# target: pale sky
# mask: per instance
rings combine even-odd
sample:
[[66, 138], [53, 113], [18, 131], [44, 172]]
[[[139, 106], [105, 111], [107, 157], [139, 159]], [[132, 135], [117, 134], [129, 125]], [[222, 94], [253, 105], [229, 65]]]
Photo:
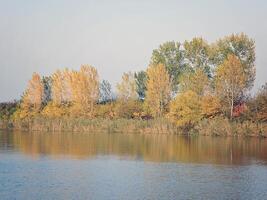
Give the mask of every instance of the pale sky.
[[157, 48], [162, 43], [168, 41], [179, 41], [190, 40], [194, 37], [201, 36], [209, 42], [213, 42], [226, 35], [243, 32], [256, 41], [256, 65], [257, 73], [254, 91], [267, 81], [267, 1], [263, 0], [193, 0], [161, 0], [93, 0], [0, 0], [0, 101], [7, 101], [20, 98], [33, 71], [43, 75], [49, 75], [57, 69], [62, 69], [66, 67], [77, 70], [81, 64], [91, 64], [97, 68], [101, 79], [107, 79], [114, 85], [119, 81], [123, 72], [141, 70], [147, 67], [153, 49]]

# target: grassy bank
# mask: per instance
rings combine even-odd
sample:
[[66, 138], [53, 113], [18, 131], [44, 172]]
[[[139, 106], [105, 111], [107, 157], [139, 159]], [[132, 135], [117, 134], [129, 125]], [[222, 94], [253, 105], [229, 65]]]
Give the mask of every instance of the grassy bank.
[[88, 133], [102, 132], [115, 133], [113, 132], [130, 133], [161, 134], [183, 134], [194, 135], [217, 136], [229, 136], [262, 137], [267, 137], [267, 123], [258, 123], [250, 121], [245, 121], [241, 122], [237, 121], [231, 121], [226, 118], [218, 117], [211, 119], [205, 119], [199, 122], [197, 125], [190, 129], [178, 127], [165, 118], [146, 120], [128, 119], [103, 119], [67, 118], [47, 118], [39, 117], [37, 118], [27, 119], [23, 120], [9, 121], [8, 120], [0, 122], [0, 128], [4, 129], [30, 131], [55, 132], [59, 132], [63, 131], [70, 132], [90, 132]]
[[115, 132], [130, 133], [153, 133], [160, 134], [158, 133], [169, 134], [173, 134], [178, 133], [178, 128], [169, 122], [165, 119], [142, 120], [128, 119], [116, 119], [112, 120], [108, 119], [95, 119], [73, 118], [36, 118], [32, 119], [12, 121], [6, 121], [1, 123], [1, 129], [8, 129], [28, 131], [58, 132], [62, 131], [73, 132], [89, 132], [93, 133], [98, 132], [107, 132], [111, 133]]

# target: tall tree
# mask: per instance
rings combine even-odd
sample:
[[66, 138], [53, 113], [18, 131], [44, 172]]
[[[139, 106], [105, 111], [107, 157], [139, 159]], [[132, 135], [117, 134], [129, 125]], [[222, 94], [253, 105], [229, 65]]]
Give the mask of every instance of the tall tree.
[[71, 102], [73, 103], [74, 107], [74, 112], [78, 112], [75, 114], [87, 115], [91, 117], [94, 113], [94, 106], [97, 101], [99, 97], [99, 79], [98, 74], [96, 68], [93, 67], [89, 65], [82, 65], [80, 69], [80, 71], [72, 71], [69, 75], [69, 82], [71, 94]]
[[170, 81], [172, 82], [172, 91], [176, 93], [178, 82], [179, 76], [181, 75], [185, 67], [183, 51], [181, 47], [182, 47], [181, 43], [172, 41], [164, 43], [160, 45], [158, 49], [153, 50], [152, 56], [150, 62], [150, 66], [156, 65], [162, 63], [166, 68], [169, 74]]
[[145, 71], [140, 71], [138, 72], [137, 72], [134, 74], [136, 83], [136, 88], [139, 98], [140, 100], [141, 98], [141, 100], [145, 98], [145, 94], [147, 89], [146, 87], [147, 75]]
[[147, 93], [146, 97], [145, 102], [151, 113], [154, 117], [158, 117], [162, 116], [166, 108], [166, 107], [170, 100], [171, 90], [171, 84], [168, 72], [163, 64], [158, 64], [156, 65], [150, 65], [148, 69], [147, 70], [147, 79], [148, 77], [147, 84]]
[[137, 92], [136, 91], [136, 84], [134, 76], [134, 74], [130, 72], [126, 73], [124, 73], [122, 77], [122, 81], [119, 83], [117, 85], [118, 96], [119, 100], [125, 101], [125, 102], [129, 100], [136, 100], [138, 96]]
[[110, 101], [112, 100], [112, 96], [111, 85], [107, 80], [103, 80], [100, 85], [100, 102], [101, 102], [105, 103]]
[[37, 113], [41, 110], [43, 94], [44, 94], [44, 90], [42, 81], [40, 75], [36, 73], [33, 73], [31, 80], [29, 80], [27, 88], [22, 97], [22, 100], [20, 105], [20, 109], [17, 114], [21, 118], [28, 117], [33, 115]]
[[230, 114], [230, 118], [234, 117], [233, 116], [233, 110], [234, 106], [238, 101], [243, 94], [245, 93], [248, 88], [249, 76], [248, 77], [241, 62], [237, 56], [230, 54], [229, 53], [226, 60], [221, 65], [217, 67], [215, 74], [215, 81], [217, 94], [218, 94], [223, 103], [228, 109]]
[[187, 66], [188, 67], [194, 70], [201, 68], [210, 78], [211, 74], [211, 63], [209, 55], [210, 49], [209, 45], [204, 39], [200, 38], [194, 38], [190, 41], [185, 41], [183, 45], [184, 46], [184, 50], [185, 62]]
[[247, 77], [246, 86], [250, 88], [252, 87], [255, 79], [255, 42], [246, 35], [243, 33], [239, 34], [233, 34], [229, 36], [227, 36], [219, 40], [214, 44], [213, 45], [211, 57], [215, 66], [221, 65], [227, 58], [229, 54], [232, 54], [239, 58], [240, 61], [244, 71]]
[[63, 71], [57, 70], [52, 76], [52, 89], [51, 87], [52, 100], [54, 104], [59, 106], [63, 104], [63, 103], [70, 102], [71, 100], [71, 95], [69, 81], [69, 73], [70, 73], [68, 69], [64, 69]]

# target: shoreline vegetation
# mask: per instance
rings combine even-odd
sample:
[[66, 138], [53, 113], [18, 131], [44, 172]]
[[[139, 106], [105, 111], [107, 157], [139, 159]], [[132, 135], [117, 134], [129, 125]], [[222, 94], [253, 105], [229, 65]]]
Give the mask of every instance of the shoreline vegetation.
[[82, 65], [80, 70], [71, 70], [67, 68], [63, 70], [58, 70], [49, 76], [41, 77], [37, 72], [33, 74], [20, 100], [14, 102], [0, 103], [0, 129], [53, 132], [63, 131], [80, 132], [120, 132], [125, 133], [206, 135], [217, 136], [246, 136], [267, 137], [267, 82], [253, 97], [250, 92], [253, 86], [256, 72], [255, 63], [255, 42], [246, 35], [242, 33], [224, 37], [215, 42], [210, 44], [202, 38], [194, 38], [190, 41], [178, 42], [171, 41], [163, 43], [157, 49], [153, 50], [148, 68], [143, 71], [124, 73], [121, 80], [116, 86], [116, 91], [112, 90], [111, 84], [106, 80], [101, 81], [96, 68], [90, 65]]
[[250, 121], [244, 121], [242, 122], [234, 121], [221, 117], [217, 117], [213, 119], [200, 121], [200, 123], [193, 128], [187, 130], [177, 126], [164, 118], [146, 120], [134, 119], [104, 119], [98, 118], [94, 119], [78, 118], [48, 118], [36, 117], [36, 118], [13, 121], [8, 120], [4, 121], [0, 121], [0, 130], [8, 130], [13, 131], [17, 130], [35, 132], [48, 132], [52, 133], [56, 132], [91, 133], [119, 133], [142, 134], [171, 134], [197, 136], [199, 135], [206, 136], [213, 136], [254, 137], [267, 138], [267, 123], [254, 123]]

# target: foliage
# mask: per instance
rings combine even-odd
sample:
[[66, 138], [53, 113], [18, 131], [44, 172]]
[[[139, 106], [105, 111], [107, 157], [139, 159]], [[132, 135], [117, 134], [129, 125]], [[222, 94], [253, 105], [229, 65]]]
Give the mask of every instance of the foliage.
[[194, 92], [190, 90], [189, 90], [185, 92], [177, 95], [175, 99], [171, 102], [170, 107], [170, 111], [168, 115], [170, 119], [178, 125], [178, 126], [187, 128], [187, 129], [192, 127], [202, 118], [201, 111], [201, 102], [199, 96]]
[[52, 77], [50, 76], [46, 76], [42, 78], [43, 88], [44, 86], [44, 92], [42, 101], [44, 105], [47, 105], [49, 101], [50, 102], [52, 99]]
[[126, 102], [126, 101], [131, 100], [136, 100], [138, 95], [136, 91], [136, 84], [134, 76], [134, 74], [130, 72], [126, 73], [124, 73], [122, 77], [122, 81], [119, 83], [117, 85], [118, 96], [119, 100]]
[[158, 49], [153, 50], [152, 56], [150, 62], [150, 66], [155, 66], [159, 64], [163, 64], [166, 68], [168, 72], [170, 80], [172, 84], [172, 91], [176, 93], [178, 82], [179, 76], [181, 75], [184, 70], [185, 66], [184, 61], [184, 55], [181, 47], [182, 47], [181, 43], [172, 41], [168, 42], [166, 42], [160, 45]]
[[15, 117], [18, 118], [23, 118], [32, 117], [39, 113], [41, 110], [42, 103], [44, 91], [43, 83], [39, 74], [35, 73], [34, 72], [30, 81], [29, 79], [28, 85], [26, 91], [25, 91], [18, 109], [14, 114]]
[[216, 96], [209, 94], [207, 94], [201, 98], [201, 105], [202, 113], [203, 117], [207, 118], [211, 118], [216, 116], [217, 115], [221, 112], [221, 106], [220, 101]]
[[245, 74], [246, 74], [247, 78], [246, 86], [247, 88], [251, 88], [255, 79], [255, 42], [246, 35], [243, 33], [239, 34], [233, 34], [225, 37], [219, 40], [214, 44], [213, 43], [212, 51], [211, 60], [213, 60], [214, 66], [218, 66], [224, 63], [224, 62], [228, 57], [229, 54], [235, 55], [240, 61]]
[[116, 102], [115, 107], [115, 117], [118, 118], [124, 118], [128, 119], [135, 118], [141, 118], [143, 111], [143, 103], [139, 101], [135, 100], [128, 100], [127, 102], [121, 101], [120, 100]]
[[[128, 129], [135, 131], [139, 128], [144, 132], [158, 131], [175, 132], [179, 129], [189, 133], [196, 132], [209, 135], [236, 135], [263, 136], [266, 131], [267, 117], [267, 84], [252, 98], [248, 98], [248, 92], [252, 87], [255, 76], [255, 42], [242, 33], [225, 37], [212, 44], [208, 44], [203, 38], [194, 38], [190, 41], [181, 42], [166, 42], [153, 51], [149, 66], [146, 71], [141, 71], [134, 73], [129, 72], [123, 74], [121, 82], [117, 84], [117, 99], [113, 98], [110, 83], [104, 79], [100, 84], [97, 69], [89, 65], [82, 65], [80, 70], [58, 70], [50, 76], [42, 77], [37, 73], [33, 74], [19, 103], [0, 104], [0, 127], [4, 122], [8, 122], [7, 127], [11, 124], [22, 128], [27, 127], [31, 130], [55, 129], [82, 130], [91, 130], [100, 126], [108, 127], [108, 130], [122, 126], [121, 130]], [[109, 124], [102, 124], [101, 120]], [[233, 120], [228, 120], [228, 116]]]
[[209, 88], [209, 81], [208, 77], [203, 70], [204, 69], [197, 69], [194, 71], [190, 71], [182, 75], [179, 82], [180, 82], [179, 89], [180, 92], [184, 92], [190, 90], [194, 92], [198, 95], [203, 95], [205, 91], [207, 91]]
[[147, 93], [145, 101], [146, 105], [151, 113], [154, 117], [161, 117], [166, 110], [166, 107], [170, 100], [171, 86], [169, 75], [164, 65], [162, 64], [158, 64], [156, 65], [151, 65], [147, 70], [147, 75], [148, 79], [147, 84]]
[[100, 118], [109, 119], [114, 119], [116, 117], [115, 114], [115, 107], [116, 103], [114, 102], [107, 102], [103, 104], [98, 104], [96, 107], [96, 117]]
[[195, 70], [198, 69], [202, 69], [205, 73], [206, 75], [210, 77], [211, 75], [211, 70], [210, 51], [210, 47], [208, 43], [202, 38], [194, 38], [190, 41], [185, 41], [183, 45], [184, 47], [184, 52], [185, 62], [187, 66], [187, 68], [190, 68]]
[[0, 120], [9, 120], [16, 111], [18, 104], [18, 102], [14, 101], [15, 102], [0, 103]]
[[248, 109], [246, 113], [246, 118], [247, 118], [253, 121], [267, 122], [267, 83], [264, 84], [254, 98], [250, 99], [247, 104], [248, 104]]
[[54, 104], [59, 105], [60, 105], [66, 102], [70, 102], [70, 88], [68, 79], [69, 77], [69, 70], [67, 69], [62, 70], [64, 71], [57, 70], [52, 76], [52, 100]]
[[238, 101], [242, 95], [246, 92], [248, 79], [249, 78], [244, 71], [243, 65], [241, 63], [239, 59], [235, 55], [229, 54], [227, 58], [221, 65], [217, 67], [215, 74], [215, 79], [216, 91], [218, 96], [221, 100], [223, 105], [227, 108], [228, 108], [230, 114], [230, 118], [234, 117], [233, 116], [233, 112], [234, 106]]
[[107, 80], [103, 80], [100, 84], [100, 101], [101, 103], [105, 103], [109, 102], [113, 99], [112, 96], [111, 85]]
[[80, 69], [80, 71], [73, 71], [69, 73], [69, 77], [68, 79], [70, 87], [70, 91], [71, 101], [73, 105], [72, 108], [72, 114], [77, 116], [79, 115], [83, 115], [87, 116], [92, 117], [94, 113], [94, 109], [95, 105], [98, 100], [99, 96], [99, 80], [97, 71], [94, 67], [87, 65], [82, 65]]
[[145, 71], [139, 71], [134, 74], [136, 83], [136, 91], [138, 94], [140, 100], [143, 100], [145, 98], [145, 94], [147, 89], [146, 84], [147, 79], [147, 75]]
[[65, 105], [63, 104], [59, 105], [52, 102], [49, 102], [44, 108], [41, 113], [44, 117], [48, 117], [50, 118], [57, 117], [61, 117], [68, 116], [69, 114], [69, 109], [70, 105], [66, 104]]

